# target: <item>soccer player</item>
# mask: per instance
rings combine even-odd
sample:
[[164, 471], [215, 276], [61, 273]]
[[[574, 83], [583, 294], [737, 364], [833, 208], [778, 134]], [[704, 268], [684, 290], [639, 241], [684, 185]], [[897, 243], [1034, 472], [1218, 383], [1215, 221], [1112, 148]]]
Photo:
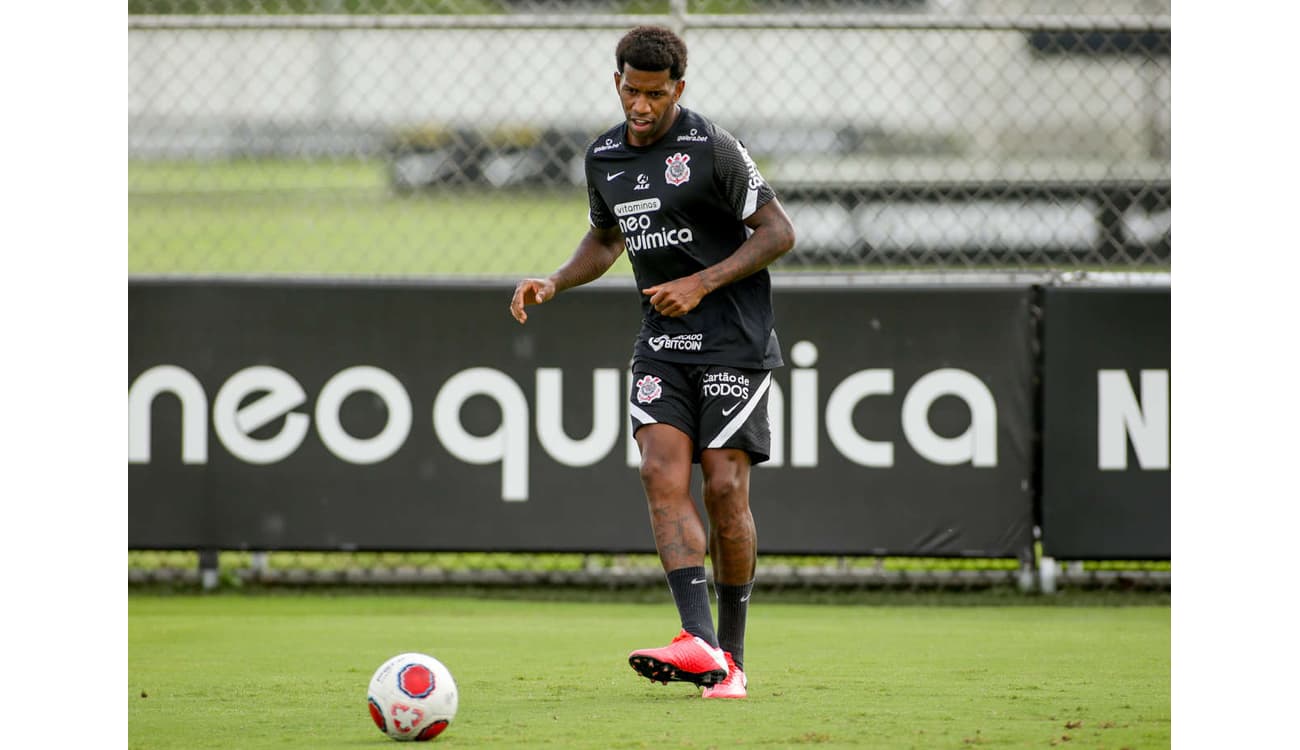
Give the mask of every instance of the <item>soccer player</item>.
[[[523, 279], [516, 287], [509, 309], [521, 324], [527, 321], [526, 307], [548, 301], [561, 291], [598, 279], [626, 250], [640, 291], [643, 317], [632, 356], [631, 424], [641, 455], [640, 473], [656, 545], [681, 622], [681, 630], [668, 646], [631, 652], [631, 668], [655, 682], [684, 681], [703, 687], [704, 698], [745, 698], [744, 649], [747, 612], [756, 566], [756, 530], [749, 503], [750, 466], [769, 459], [770, 441], [767, 407], [772, 369], [783, 365], [775, 329], [768, 266], [795, 245], [794, 226], [738, 139], [702, 115], [678, 104], [685, 87], [687, 48], [669, 28], [643, 26], [632, 29], [617, 43], [614, 81], [625, 119], [595, 139], [585, 156], [591, 225], [569, 260], [548, 277]], [[708, 532], [691, 493], [692, 464], [700, 463]], [[711, 558], [719, 615], [715, 632], [704, 564], [706, 553]]]

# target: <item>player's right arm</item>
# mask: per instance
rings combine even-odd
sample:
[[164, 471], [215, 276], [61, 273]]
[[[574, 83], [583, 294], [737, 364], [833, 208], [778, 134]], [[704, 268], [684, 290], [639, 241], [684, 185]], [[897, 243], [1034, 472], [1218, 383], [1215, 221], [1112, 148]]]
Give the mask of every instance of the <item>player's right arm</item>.
[[527, 319], [526, 306], [545, 302], [564, 290], [590, 282], [604, 274], [624, 252], [624, 237], [616, 224], [608, 227], [592, 226], [579, 243], [572, 256], [558, 269], [548, 277], [523, 279], [517, 286], [510, 305], [511, 314], [522, 325]]
[[596, 186], [600, 184], [593, 161], [593, 147], [589, 147], [585, 161], [589, 206], [589, 230], [579, 243], [571, 257], [557, 270], [545, 279], [525, 279], [517, 285], [510, 307], [512, 316], [521, 324], [527, 321], [526, 306], [545, 302], [564, 290], [590, 282], [604, 274], [624, 251], [624, 239], [616, 218]]

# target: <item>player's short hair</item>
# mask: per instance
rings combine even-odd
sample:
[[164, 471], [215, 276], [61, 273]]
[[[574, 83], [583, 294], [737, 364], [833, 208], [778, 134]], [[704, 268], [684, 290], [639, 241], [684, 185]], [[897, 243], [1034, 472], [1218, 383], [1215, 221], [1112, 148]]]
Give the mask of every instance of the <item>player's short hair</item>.
[[626, 33], [619, 42], [616, 48], [616, 59], [618, 72], [623, 72], [625, 63], [641, 71], [655, 71], [668, 70], [671, 80], [681, 80], [687, 67], [687, 49], [683, 40], [670, 29], [659, 26], [638, 26]]

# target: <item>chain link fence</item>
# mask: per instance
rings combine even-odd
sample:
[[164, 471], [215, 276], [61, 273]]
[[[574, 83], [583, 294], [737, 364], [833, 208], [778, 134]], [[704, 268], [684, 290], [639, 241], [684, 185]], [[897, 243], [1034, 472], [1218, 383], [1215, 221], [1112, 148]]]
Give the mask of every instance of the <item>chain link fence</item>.
[[[129, 269], [132, 274], [281, 274], [369, 276], [514, 276], [549, 272], [569, 255], [587, 225], [581, 161], [586, 143], [622, 117], [612, 81], [614, 43], [633, 24], [660, 23], [679, 29], [691, 50], [684, 103], [741, 137], [789, 211], [799, 233], [798, 247], [779, 262], [778, 271], [1168, 271], [1170, 263], [1170, 9], [1168, 0], [803, 0], [795, 3], [764, 0], [132, 0], [129, 4]], [[625, 259], [612, 272], [631, 274]]]

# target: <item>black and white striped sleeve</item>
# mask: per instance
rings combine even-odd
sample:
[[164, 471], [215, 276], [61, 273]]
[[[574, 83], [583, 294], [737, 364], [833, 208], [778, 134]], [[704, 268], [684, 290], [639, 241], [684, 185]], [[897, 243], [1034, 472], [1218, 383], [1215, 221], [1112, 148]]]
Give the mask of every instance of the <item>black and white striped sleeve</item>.
[[737, 217], [743, 220], [748, 218], [758, 209], [775, 198], [775, 193], [762, 176], [743, 145], [727, 131], [714, 125], [710, 134], [714, 149], [714, 181], [722, 194], [735, 211]]

